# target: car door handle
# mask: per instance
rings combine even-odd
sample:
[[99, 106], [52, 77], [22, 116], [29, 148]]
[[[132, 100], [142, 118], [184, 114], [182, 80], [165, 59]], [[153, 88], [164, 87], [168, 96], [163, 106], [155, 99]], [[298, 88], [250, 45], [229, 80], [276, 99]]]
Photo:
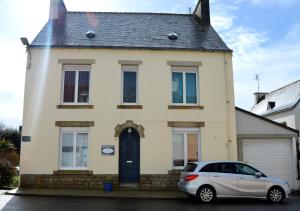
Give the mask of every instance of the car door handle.
[[127, 161], [125, 162], [127, 163], [133, 163], [133, 161], [129, 160]]
[[216, 175], [212, 176], [215, 177], [217, 178], [221, 176]]

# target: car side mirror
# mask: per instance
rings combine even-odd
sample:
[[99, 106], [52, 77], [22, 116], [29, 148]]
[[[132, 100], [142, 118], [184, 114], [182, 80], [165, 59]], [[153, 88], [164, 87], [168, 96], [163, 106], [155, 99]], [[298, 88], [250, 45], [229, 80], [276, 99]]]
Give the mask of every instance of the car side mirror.
[[256, 178], [258, 178], [262, 177], [262, 173], [261, 172], [257, 172], [255, 175]]

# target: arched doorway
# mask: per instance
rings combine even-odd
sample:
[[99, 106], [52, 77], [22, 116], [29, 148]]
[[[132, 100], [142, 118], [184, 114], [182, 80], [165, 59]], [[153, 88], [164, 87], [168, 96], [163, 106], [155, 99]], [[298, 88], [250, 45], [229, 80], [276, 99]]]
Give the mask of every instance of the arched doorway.
[[128, 127], [129, 128], [124, 128], [120, 134], [119, 139], [119, 181], [121, 184], [134, 183], [139, 183], [140, 175], [140, 136], [138, 132], [134, 128]]

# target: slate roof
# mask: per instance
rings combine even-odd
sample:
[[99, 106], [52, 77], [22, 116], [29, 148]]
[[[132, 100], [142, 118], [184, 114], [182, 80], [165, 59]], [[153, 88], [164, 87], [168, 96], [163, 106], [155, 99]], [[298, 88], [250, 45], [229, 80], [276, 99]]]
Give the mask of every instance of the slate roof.
[[[284, 111], [293, 109], [294, 108], [300, 103], [300, 80], [299, 80], [278, 89], [267, 94], [265, 99], [256, 105], [251, 109], [251, 113], [252, 112], [259, 115], [265, 116]], [[268, 106], [268, 102], [275, 102], [275, 107], [272, 109], [267, 110]]]
[[[50, 19], [30, 45], [30, 47], [43, 47], [45, 46], [71, 48], [130, 48], [153, 49], [196, 50], [197, 51], [231, 51], [222, 40], [211, 25], [202, 25], [197, 21], [195, 16], [187, 14], [142, 13], [134, 13], [90, 12], [67, 12], [63, 25], [57, 21], [51, 21]], [[178, 39], [174, 41], [168, 39], [168, 34], [172, 32], [178, 33]], [[93, 30], [97, 33], [94, 38], [86, 38], [86, 31]]]

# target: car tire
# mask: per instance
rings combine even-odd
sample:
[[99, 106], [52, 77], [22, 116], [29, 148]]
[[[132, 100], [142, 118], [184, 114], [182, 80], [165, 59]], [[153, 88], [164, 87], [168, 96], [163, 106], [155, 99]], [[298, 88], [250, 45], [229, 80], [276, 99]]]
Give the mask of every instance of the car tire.
[[200, 187], [197, 193], [197, 199], [201, 201], [201, 202], [206, 204], [209, 203], [213, 202], [215, 200], [216, 196], [215, 190], [212, 187], [208, 186], [202, 186], [204, 187]]
[[279, 203], [285, 198], [285, 194], [282, 188], [275, 186], [277, 187], [272, 187], [268, 192], [267, 197], [270, 202], [275, 203]]

